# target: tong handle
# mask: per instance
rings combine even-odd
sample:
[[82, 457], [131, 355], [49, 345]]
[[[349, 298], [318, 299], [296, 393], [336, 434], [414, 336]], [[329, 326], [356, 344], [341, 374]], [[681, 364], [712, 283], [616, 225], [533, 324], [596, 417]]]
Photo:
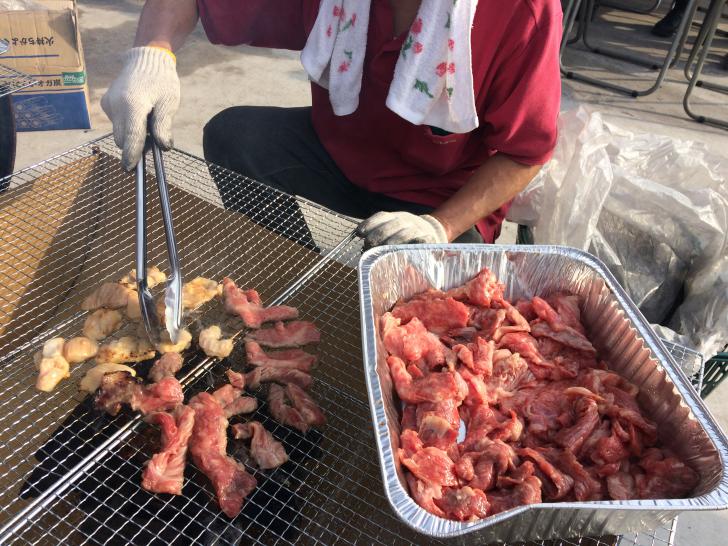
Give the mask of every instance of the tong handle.
[[136, 168], [136, 260], [136, 267], [137, 287], [141, 313], [145, 328], [151, 342], [156, 345], [160, 342], [160, 328], [159, 321], [154, 308], [154, 300], [148, 287], [146, 275], [147, 251], [146, 206], [146, 177], [145, 154], [143, 154]]
[[182, 306], [182, 276], [174, 231], [167, 181], [162, 152], [158, 145], [153, 140], [151, 145], [160, 200], [170, 271], [165, 300], [165, 310], [166, 315], [165, 322], [174, 342], [181, 326]]

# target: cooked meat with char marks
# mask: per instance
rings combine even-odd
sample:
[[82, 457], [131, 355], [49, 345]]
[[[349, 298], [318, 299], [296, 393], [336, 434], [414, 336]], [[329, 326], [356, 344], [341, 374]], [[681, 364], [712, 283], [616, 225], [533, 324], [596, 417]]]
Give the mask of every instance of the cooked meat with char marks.
[[164, 378], [158, 382], [147, 386], [142, 386], [128, 372], [117, 372], [104, 375], [101, 385], [95, 399], [96, 407], [105, 411], [110, 415], [116, 416], [124, 404], [128, 405], [134, 410], [146, 414], [163, 411], [171, 411], [183, 402], [184, 397], [181, 386], [175, 378], [169, 377]]
[[148, 375], [148, 379], [153, 382], [157, 382], [166, 377], [175, 377], [176, 373], [183, 367], [183, 357], [178, 352], [169, 352], [163, 354], [152, 366]]
[[149, 422], [156, 424], [161, 428], [161, 451], [153, 455], [146, 465], [142, 477], [142, 488], [155, 493], [165, 493], [179, 496], [182, 492], [186, 454], [188, 449], [188, 443], [194, 424], [195, 411], [187, 406], [179, 406], [173, 414], [162, 412], [153, 414], [148, 418]]
[[287, 323], [279, 321], [271, 328], [256, 330], [250, 333], [246, 336], [245, 341], [254, 341], [262, 346], [272, 348], [293, 348], [320, 342], [320, 332], [312, 322], [304, 321], [295, 321]]
[[223, 281], [223, 296], [226, 311], [230, 314], [239, 316], [248, 328], [260, 328], [263, 323], [290, 320], [298, 318], [298, 310], [288, 306], [276, 306], [264, 308], [259, 294], [254, 290], [241, 290], [231, 279], [226, 277]]
[[292, 349], [281, 351], [275, 351], [266, 353], [257, 342], [251, 341], [245, 343], [246, 354], [248, 363], [255, 366], [263, 366], [298, 370], [309, 374], [316, 360], [316, 356], [308, 353], [300, 349]]
[[189, 449], [194, 463], [207, 477], [213, 485], [220, 508], [228, 517], [233, 518], [240, 512], [245, 498], [254, 490], [257, 484], [256, 479], [245, 470], [244, 466], [226, 453], [228, 421], [225, 417], [222, 407], [210, 393], [201, 392], [191, 399], [188, 406], [195, 411], [195, 421], [189, 444]]
[[271, 433], [265, 429], [261, 423], [256, 421], [253, 421], [248, 423], [232, 425], [233, 434], [236, 439], [251, 439], [251, 444], [250, 451], [251, 455], [261, 469], [268, 470], [276, 468], [282, 465], [288, 461], [288, 456], [283, 445], [273, 437]]

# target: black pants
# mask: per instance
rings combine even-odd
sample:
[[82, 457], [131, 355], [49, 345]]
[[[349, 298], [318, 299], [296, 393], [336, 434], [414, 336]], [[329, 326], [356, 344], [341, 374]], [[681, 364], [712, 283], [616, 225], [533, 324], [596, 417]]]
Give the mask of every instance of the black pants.
[[[347, 179], [321, 144], [311, 123], [311, 111], [309, 107], [289, 108], [241, 106], [227, 109], [214, 116], [205, 127], [203, 140], [204, 154], [206, 160], [286, 193], [300, 196], [342, 214], [359, 219], [364, 219], [379, 211], [406, 211], [416, 214], [432, 212], [431, 207], [403, 201], [361, 189]], [[282, 197], [275, 191], [252, 200], [239, 190], [240, 181], [212, 172], [226, 208], [242, 212], [258, 223], [311, 247], [313, 241], [295, 199]], [[481, 243], [482, 239], [474, 227], [458, 238], [456, 242], [467, 243]]]

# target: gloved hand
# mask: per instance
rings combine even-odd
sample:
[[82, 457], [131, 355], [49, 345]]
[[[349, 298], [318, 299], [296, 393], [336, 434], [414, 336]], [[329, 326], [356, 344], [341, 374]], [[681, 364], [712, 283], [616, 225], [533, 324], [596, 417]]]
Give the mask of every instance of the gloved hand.
[[113, 124], [114, 141], [122, 150], [122, 162], [125, 169], [132, 170], [138, 163], [142, 155], [147, 133], [147, 122], [149, 114], [153, 111], [150, 133], [162, 149], [169, 149], [173, 146], [172, 129], [172, 122], [180, 101], [180, 84], [176, 69], [176, 62], [171, 52], [155, 47], [134, 47], [125, 54], [125, 64], [121, 74], [117, 77], [101, 100], [101, 106]]
[[448, 238], [444, 226], [434, 217], [426, 214], [418, 216], [407, 212], [378, 212], [360, 224], [357, 229], [358, 234], [366, 239], [366, 246], [371, 247], [382, 245], [388, 245], [422, 243], [448, 243]]

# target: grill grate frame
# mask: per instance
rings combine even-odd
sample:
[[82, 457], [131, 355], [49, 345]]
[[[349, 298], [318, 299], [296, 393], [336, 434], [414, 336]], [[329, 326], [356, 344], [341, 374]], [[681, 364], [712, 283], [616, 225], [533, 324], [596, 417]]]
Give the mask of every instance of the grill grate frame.
[[[292, 462], [272, 472], [253, 471], [260, 485], [247, 500], [242, 514], [231, 522], [218, 509], [206, 480], [189, 462], [182, 497], [150, 494], [140, 488], [141, 467], [156, 449], [156, 429], [128, 412], [113, 418], [92, 411], [89, 399], [76, 393], [76, 384], [91, 364], [78, 365], [53, 394], [36, 393], [31, 354], [45, 340], [56, 335], [71, 336], [80, 331], [84, 314], [76, 311], [83, 296], [104, 280], [114, 280], [129, 269], [133, 261], [133, 232], [123, 233], [122, 225], [133, 226], [133, 176], [121, 171], [114, 142], [107, 136], [11, 176], [9, 191], [0, 198], [0, 211], [12, 203], [30, 220], [10, 233], [0, 230], [0, 286], [13, 295], [33, 280], [25, 271], [46, 248], [61, 244], [68, 250], [59, 255], [45, 253], [44, 273], [59, 278], [82, 261], [87, 271], [74, 277], [74, 287], [51, 304], [44, 303], [52, 287], [42, 283], [23, 303], [24, 314], [8, 316], [6, 298], [0, 297], [0, 328], [12, 327], [11, 335], [0, 329], [0, 352], [5, 374], [0, 381], [0, 456], [7, 462], [0, 470], [0, 539], [3, 544], [108, 544], [131, 543], [168, 544], [421, 544], [423, 540], [395, 517], [383, 495], [366, 391], [362, 374], [356, 265], [363, 245], [351, 235], [355, 222], [310, 203], [298, 201], [320, 252], [310, 251], [251, 223], [240, 214], [224, 210], [205, 162], [177, 150], [165, 156], [183, 271], [187, 280], [199, 275], [219, 278], [224, 274], [261, 290], [264, 301], [298, 306], [304, 319], [314, 320], [323, 332], [313, 390], [330, 420], [325, 430], [303, 436], [269, 419], [262, 396], [260, 409], [254, 414], [286, 447]], [[224, 383], [225, 368], [243, 369], [240, 346], [222, 363], [190, 353], [180, 375], [186, 398]], [[537, 544], [588, 546], [661, 546], [673, 544], [674, 524], [647, 534], [597, 539], [566, 539]], [[223, 184], [242, 185], [240, 192], [261, 207], [277, 208], [284, 196], [271, 197], [259, 184], [215, 167], [210, 167]], [[165, 256], [164, 237], [160, 220], [149, 218], [149, 261]], [[50, 244], [37, 234], [39, 224], [57, 231]], [[232, 440], [227, 451], [245, 462], [246, 453]], [[3, 247], [22, 254], [11, 264], [1, 255]], [[158, 211], [154, 189], [150, 186], [149, 213]], [[65, 215], [72, 218], [58, 227], [46, 218]], [[208, 309], [197, 322], [215, 320], [216, 312]], [[58, 186], [77, 193], [71, 202], [58, 191]], [[290, 230], [288, 238], [302, 240], [306, 234]], [[677, 357], [685, 356], [679, 347], [669, 347]], [[95, 228], [79, 234], [78, 224]], [[227, 233], [220, 243], [219, 226]], [[246, 254], [237, 255], [241, 242]], [[30, 498], [18, 499], [21, 490]]]

